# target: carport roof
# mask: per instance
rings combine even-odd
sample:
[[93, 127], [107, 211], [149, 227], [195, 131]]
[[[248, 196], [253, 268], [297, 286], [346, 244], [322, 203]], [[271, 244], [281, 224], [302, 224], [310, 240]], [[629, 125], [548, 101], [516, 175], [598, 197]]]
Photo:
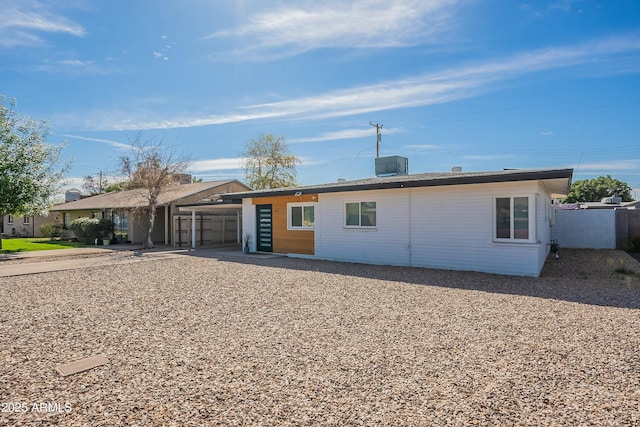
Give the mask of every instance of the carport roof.
[[539, 180], [544, 182], [550, 193], [557, 195], [564, 195], [568, 193], [574, 169], [540, 169], [526, 170], [508, 169], [502, 171], [480, 172], [444, 172], [389, 176], [315, 185], [231, 193], [222, 195], [223, 199], [228, 200], [259, 197], [282, 196], [291, 195], [317, 193], [330, 193], [356, 191], [401, 188], [408, 188], [455, 185]]
[[[140, 208], [148, 206], [148, 200], [143, 189], [134, 189], [101, 194], [75, 201], [65, 203], [55, 206], [50, 210], [54, 211], [88, 210], [103, 209], [129, 209]], [[202, 193], [206, 192], [234, 181], [235, 180], [222, 180], [215, 181], [185, 184], [176, 184], [169, 187], [163, 191], [158, 198], [158, 206], [161, 206], [180, 201], [182, 199]], [[203, 194], [203, 198], [209, 195], [210, 194]]]

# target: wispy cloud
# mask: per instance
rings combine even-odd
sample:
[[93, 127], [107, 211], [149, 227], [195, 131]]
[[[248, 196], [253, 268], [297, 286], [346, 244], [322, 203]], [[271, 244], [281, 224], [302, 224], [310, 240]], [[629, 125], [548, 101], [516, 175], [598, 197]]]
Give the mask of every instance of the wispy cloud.
[[299, 5], [282, 7], [250, 15], [246, 24], [238, 28], [220, 31], [207, 35], [204, 39], [234, 38], [245, 42], [234, 54], [252, 60], [291, 56], [321, 48], [381, 48], [434, 43], [440, 41], [439, 36], [455, 26], [454, 15], [455, 8], [467, 0], [359, 0], [348, 2], [329, 0], [321, 3], [308, 1]]
[[582, 172], [587, 171], [611, 171], [632, 170], [636, 170], [640, 169], [640, 159], [627, 159], [623, 160], [610, 160], [598, 162], [586, 163], [574, 166]]
[[93, 61], [89, 60], [70, 59], [62, 60], [52, 60], [44, 59], [41, 64], [32, 67], [29, 71], [52, 73], [62, 73], [74, 75], [80, 74], [85, 75], [105, 75], [119, 72], [112, 66], [104, 66], [97, 64]]
[[39, 46], [47, 44], [41, 36], [42, 33], [62, 33], [82, 38], [86, 33], [85, 28], [53, 10], [49, 3], [33, 0], [14, 1], [10, 0], [0, 0], [0, 35], [0, 46], [8, 48], [19, 46]]
[[173, 46], [173, 44], [166, 43], [169, 38], [169, 36], [164, 34], [159, 37], [165, 45], [162, 48], [155, 51], [152, 54], [154, 58], [163, 60], [164, 61], [169, 61], [168, 52]]
[[577, 13], [582, 13], [583, 9], [580, 7], [577, 9], [573, 6], [585, 4], [585, 0], [559, 0], [547, 5], [541, 5], [540, 2], [533, 2], [535, 7], [527, 3], [521, 5], [520, 10], [524, 12], [534, 19], [541, 19], [555, 12], [568, 13], [577, 10]]
[[64, 134], [62, 135], [58, 135], [65, 138], [96, 142], [104, 143], [117, 148], [127, 150], [134, 150], [134, 147], [132, 145], [115, 141], [95, 138], [91, 138], [74, 135]]
[[552, 131], [543, 131], [538, 133], [541, 135], [544, 136], [550, 136], [554, 135], [554, 132]]
[[154, 52], [152, 53], [155, 59], [161, 59], [167, 61], [170, 59], [161, 52]]
[[242, 158], [221, 158], [217, 159], [199, 160], [191, 162], [189, 169], [192, 172], [204, 172], [208, 171], [231, 170], [242, 169]]
[[432, 150], [440, 148], [438, 145], [428, 144], [410, 144], [408, 145], [404, 145], [403, 148], [409, 150], [414, 150], [418, 151], [427, 150]]
[[[221, 171], [236, 171], [243, 168], [242, 161], [242, 157], [236, 158], [227, 158], [207, 159], [192, 161], [189, 167], [189, 172], [193, 173]], [[306, 166], [319, 164], [323, 164], [325, 162], [319, 162], [317, 159], [305, 157], [299, 157], [300, 163]]]
[[471, 160], [495, 160], [511, 158], [515, 157], [514, 155], [510, 154], [490, 154], [486, 155], [467, 155], [463, 156], [463, 158]]
[[211, 115], [194, 115], [163, 120], [147, 121], [137, 120], [135, 115], [119, 112], [110, 120], [102, 114], [100, 123], [87, 123], [86, 127], [113, 130], [135, 130], [181, 128], [241, 122], [250, 120], [295, 118], [304, 119], [323, 119], [349, 116], [402, 108], [422, 107], [471, 98], [498, 88], [502, 83], [535, 73], [590, 64], [589, 71], [599, 62], [615, 62], [616, 56], [636, 54], [640, 49], [640, 38], [634, 34], [593, 41], [577, 45], [548, 48], [519, 54], [497, 60], [465, 65], [435, 73], [420, 75], [410, 78], [385, 82], [274, 102], [238, 107], [229, 114]]
[[[367, 128], [362, 129], [347, 129], [331, 132], [324, 133], [316, 136], [304, 137], [287, 139], [287, 143], [297, 143], [318, 142], [347, 139], [371, 138], [375, 138], [375, 129]], [[401, 129], [397, 128], [388, 128], [390, 129], [383, 128], [383, 134], [392, 134], [401, 132]]]

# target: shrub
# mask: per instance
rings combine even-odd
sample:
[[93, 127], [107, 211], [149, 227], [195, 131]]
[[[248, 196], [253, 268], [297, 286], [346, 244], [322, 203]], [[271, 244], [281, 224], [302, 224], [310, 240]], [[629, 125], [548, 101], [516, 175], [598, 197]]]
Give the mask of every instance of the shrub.
[[44, 223], [40, 228], [41, 233], [45, 238], [46, 236], [52, 240], [61, 237], [63, 233], [63, 231], [60, 225], [52, 223]]
[[628, 252], [640, 252], [640, 237], [634, 237], [627, 242], [626, 248]]
[[87, 244], [92, 244], [97, 239], [101, 239], [108, 236], [108, 234], [112, 231], [114, 226], [112, 221], [108, 219], [103, 219], [83, 217], [72, 221], [69, 227], [80, 240]]

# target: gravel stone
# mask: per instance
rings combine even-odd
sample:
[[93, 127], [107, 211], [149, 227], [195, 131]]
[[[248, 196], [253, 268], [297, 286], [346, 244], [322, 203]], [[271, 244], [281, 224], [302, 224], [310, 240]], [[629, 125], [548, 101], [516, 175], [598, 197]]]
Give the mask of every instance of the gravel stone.
[[[640, 417], [640, 264], [622, 251], [562, 250], [560, 260], [548, 259], [540, 278], [510, 277], [480, 273], [369, 265], [200, 251], [165, 258], [116, 256], [109, 266], [0, 278], [0, 425], [23, 426], [145, 426], [149, 425], [192, 426], [210, 425], [355, 426], [385, 425], [422, 426], [639, 425]], [[63, 378], [54, 367], [98, 354], [104, 354], [111, 363]]]

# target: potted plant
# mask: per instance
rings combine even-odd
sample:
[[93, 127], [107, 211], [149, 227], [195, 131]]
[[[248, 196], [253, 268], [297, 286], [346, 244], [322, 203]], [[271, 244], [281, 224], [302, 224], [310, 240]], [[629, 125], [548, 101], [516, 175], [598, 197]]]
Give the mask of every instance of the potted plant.
[[114, 222], [110, 219], [104, 218], [99, 220], [99, 226], [101, 234], [101, 238], [103, 245], [108, 246], [111, 242], [111, 237], [113, 234], [114, 226]]
[[250, 249], [249, 248], [251, 238], [251, 234], [247, 232], [247, 233], [244, 234], [244, 238], [243, 240], [244, 244], [243, 245], [243, 252], [245, 253], [249, 253]]

